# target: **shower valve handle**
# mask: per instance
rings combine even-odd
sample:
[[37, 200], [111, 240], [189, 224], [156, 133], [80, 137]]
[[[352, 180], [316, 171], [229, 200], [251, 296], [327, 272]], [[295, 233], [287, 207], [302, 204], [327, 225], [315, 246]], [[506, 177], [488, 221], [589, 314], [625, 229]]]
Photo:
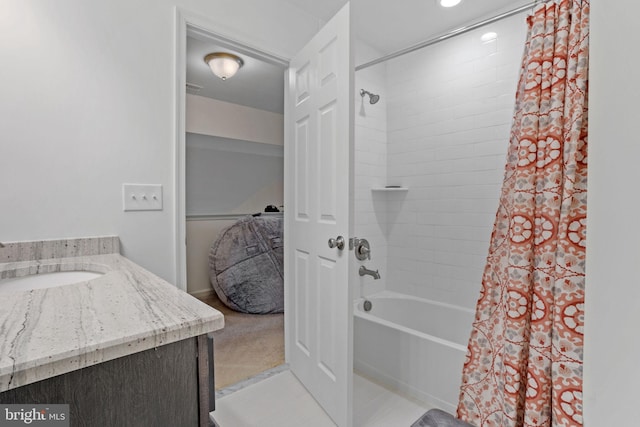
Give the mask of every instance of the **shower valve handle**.
[[369, 247], [363, 245], [359, 245], [356, 250], [357, 251], [357, 255], [359, 255], [359, 258], [365, 258], [369, 260], [371, 259], [370, 251]]
[[356, 258], [361, 261], [367, 260], [371, 260], [371, 250], [370, 245], [367, 239], [354, 239], [354, 246]]

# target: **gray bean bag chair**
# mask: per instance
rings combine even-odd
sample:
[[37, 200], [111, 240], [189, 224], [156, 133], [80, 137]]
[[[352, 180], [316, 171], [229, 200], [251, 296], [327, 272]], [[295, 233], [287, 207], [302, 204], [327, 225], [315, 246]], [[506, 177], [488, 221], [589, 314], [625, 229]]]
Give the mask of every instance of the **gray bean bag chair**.
[[431, 409], [418, 420], [411, 425], [411, 427], [474, 427], [473, 425], [455, 418], [453, 415], [439, 409]]
[[222, 231], [211, 247], [209, 255], [210, 277], [211, 284], [221, 301], [231, 309], [242, 312], [255, 314], [280, 313], [284, 311], [283, 262], [283, 218], [266, 216], [254, 217], [248, 215]]

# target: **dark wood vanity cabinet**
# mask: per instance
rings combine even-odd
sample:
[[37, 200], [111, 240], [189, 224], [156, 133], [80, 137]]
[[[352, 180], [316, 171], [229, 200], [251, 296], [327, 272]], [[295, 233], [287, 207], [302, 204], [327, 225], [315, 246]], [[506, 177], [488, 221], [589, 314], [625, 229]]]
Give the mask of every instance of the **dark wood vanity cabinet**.
[[105, 427], [164, 427], [209, 426], [209, 411], [214, 410], [213, 359], [213, 347], [212, 338], [201, 335], [94, 365], [0, 393], [0, 403], [41, 404], [70, 404], [70, 426]]

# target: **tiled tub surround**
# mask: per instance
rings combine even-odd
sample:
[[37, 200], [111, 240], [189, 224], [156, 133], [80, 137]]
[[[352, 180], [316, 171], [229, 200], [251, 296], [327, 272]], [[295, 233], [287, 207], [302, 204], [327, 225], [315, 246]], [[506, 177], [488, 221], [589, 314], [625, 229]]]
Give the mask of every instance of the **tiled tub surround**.
[[[502, 184], [520, 62], [526, 34], [526, 13], [518, 15], [387, 62], [387, 133], [388, 183], [409, 187], [408, 193], [387, 195], [387, 290], [469, 308], [475, 307]], [[487, 30], [497, 32], [497, 38], [486, 43], [480, 39]]]
[[[117, 253], [119, 249], [117, 237], [39, 242], [11, 243], [0, 249], [1, 259], [13, 259], [17, 261], [0, 263], [0, 278], [14, 277], [41, 272], [84, 270], [105, 273], [98, 278], [83, 282], [50, 288], [2, 293], [0, 305], [0, 392], [166, 344], [208, 333], [224, 327], [224, 319], [221, 313], [178, 289]], [[40, 259], [24, 260], [27, 253]], [[72, 253], [77, 256], [55, 257]], [[80, 255], [84, 251], [90, 255]]]

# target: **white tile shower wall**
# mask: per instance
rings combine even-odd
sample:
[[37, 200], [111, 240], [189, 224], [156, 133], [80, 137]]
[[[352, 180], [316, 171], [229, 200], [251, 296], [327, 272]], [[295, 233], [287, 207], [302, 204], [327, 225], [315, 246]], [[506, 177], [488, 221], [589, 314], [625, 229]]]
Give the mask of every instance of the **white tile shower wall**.
[[[387, 171], [387, 129], [385, 79], [385, 66], [381, 65], [357, 72], [355, 78], [355, 131], [354, 176], [354, 236], [367, 239], [371, 245], [372, 254], [370, 261], [355, 261], [353, 276], [357, 285], [353, 290], [355, 298], [368, 295], [384, 290], [387, 279], [387, 266], [386, 208], [384, 199], [380, 199], [381, 195], [373, 195], [371, 187], [381, 187], [386, 185]], [[356, 42], [356, 64], [360, 64], [363, 58], [379, 57], [381, 55], [362, 42]], [[376, 280], [369, 276], [359, 277], [356, 271], [362, 265], [366, 265], [368, 269], [379, 270], [382, 279]], [[360, 97], [360, 88], [381, 96], [377, 104], [370, 104], [368, 96]]]
[[[387, 289], [467, 307], [474, 308], [477, 299], [502, 182], [519, 69], [526, 32], [525, 16], [521, 14], [503, 21], [390, 61], [387, 65], [388, 149], [388, 182], [410, 187], [405, 196], [387, 203], [388, 234]], [[487, 31], [497, 32], [497, 40], [482, 42], [480, 36]]]

